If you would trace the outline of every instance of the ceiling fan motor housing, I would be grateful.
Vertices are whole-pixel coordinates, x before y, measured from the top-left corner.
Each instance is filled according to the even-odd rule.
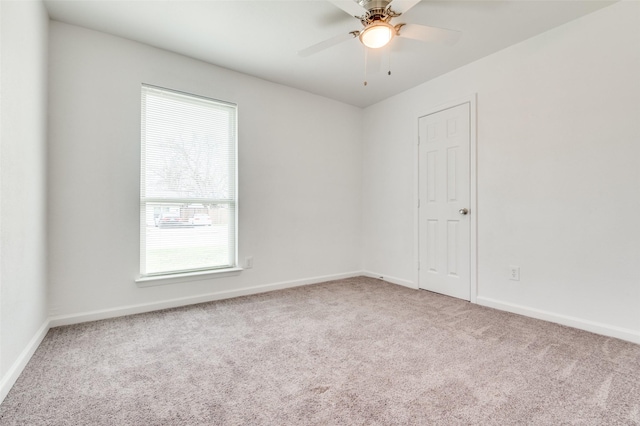
[[[392,10],[389,5],[392,2],[389,0],[361,0],[357,3],[367,10],[367,12],[363,17],[359,17],[363,26],[367,27],[374,23],[382,22],[387,23],[393,18],[402,15]]]

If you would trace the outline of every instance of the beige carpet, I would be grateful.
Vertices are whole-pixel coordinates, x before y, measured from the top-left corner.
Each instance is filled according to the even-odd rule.
[[[640,345],[481,307],[424,291],[411,290],[369,278],[354,278],[294,289],[109,320],[52,329],[0,408],[1,425],[438,425],[477,424],[490,425],[558,425],[562,424],[611,425],[640,424]]]

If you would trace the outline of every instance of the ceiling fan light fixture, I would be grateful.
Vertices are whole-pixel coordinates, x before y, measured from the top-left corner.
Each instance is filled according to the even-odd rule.
[[[394,36],[396,31],[394,27],[388,23],[383,21],[375,21],[369,25],[363,30],[360,33],[359,37],[361,42],[368,48],[379,48],[388,44]]]

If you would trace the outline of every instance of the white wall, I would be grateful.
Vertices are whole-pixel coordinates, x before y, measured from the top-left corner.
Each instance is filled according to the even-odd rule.
[[[0,402],[26,362],[46,328],[47,309],[46,304],[46,231],[45,226],[46,192],[47,58],[48,16],[41,2],[2,1],[0,7],[1,56],[0,83],[1,96],[0,101],[1,121],[0,138]]]
[[[640,342],[640,167],[640,2],[621,2],[478,61],[364,110],[364,269],[415,285],[415,152],[417,117],[439,105],[477,92],[478,150],[478,302]],[[521,266],[521,282],[507,280],[508,265]]]
[[[254,78],[142,44],[54,21],[50,25],[49,247],[50,311],[54,318],[153,303],[266,285],[353,273],[361,270],[361,203],[362,109]],[[254,268],[235,276],[140,288],[133,282],[139,273],[140,83],[147,83],[237,103],[239,107],[239,241],[240,259],[254,255]]]

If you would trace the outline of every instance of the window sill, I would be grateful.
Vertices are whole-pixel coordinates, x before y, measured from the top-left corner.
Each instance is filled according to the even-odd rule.
[[[210,278],[219,278],[238,275],[244,268],[236,267],[230,268],[202,271],[182,273],[178,274],[138,277],[135,281],[138,287],[146,287],[155,286],[200,280]]]

